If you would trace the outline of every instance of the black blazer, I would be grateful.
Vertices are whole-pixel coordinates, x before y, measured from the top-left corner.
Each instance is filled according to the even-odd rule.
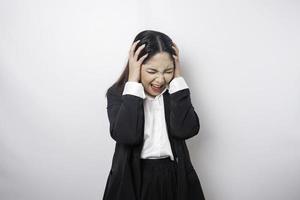
[[[114,154],[112,160],[111,168],[107,180],[103,196],[103,200],[139,200],[141,189],[141,179],[140,154],[143,146],[144,132],[144,117],[143,98],[134,95],[128,94],[123,95],[119,93],[116,87],[113,86],[109,88],[107,95],[107,112],[110,124],[110,136],[116,141]],[[200,127],[199,119],[192,105],[190,97],[190,90],[187,88],[171,94],[166,90],[163,95],[166,121],[169,139],[174,157],[177,163],[177,171],[178,189],[177,200],[204,200],[204,194],[197,174],[191,162],[189,152],[186,145],[185,140],[190,138],[198,134]]]

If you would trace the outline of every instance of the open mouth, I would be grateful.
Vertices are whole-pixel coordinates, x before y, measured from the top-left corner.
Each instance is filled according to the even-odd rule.
[[[162,85],[160,86],[152,85],[151,83],[151,87],[154,92],[160,92],[162,89]]]

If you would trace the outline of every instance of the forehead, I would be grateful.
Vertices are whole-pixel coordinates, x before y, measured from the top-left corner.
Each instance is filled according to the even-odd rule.
[[[173,61],[171,59],[169,54],[165,52],[161,52],[156,54],[147,61],[144,65],[145,68],[154,69],[165,69],[173,67]]]

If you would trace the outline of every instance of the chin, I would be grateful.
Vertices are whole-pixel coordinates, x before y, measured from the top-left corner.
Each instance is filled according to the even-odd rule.
[[[154,96],[159,95],[157,94],[152,91],[151,92],[151,88],[147,90],[144,91],[149,95],[152,96],[156,97]],[[151,87],[150,85],[149,87]]]

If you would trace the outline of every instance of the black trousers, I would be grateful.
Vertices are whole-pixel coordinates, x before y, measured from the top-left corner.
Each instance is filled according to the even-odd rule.
[[[177,182],[177,174],[176,167],[177,169],[176,161],[172,161],[169,156],[168,158],[154,159],[141,159],[142,173],[142,183],[141,200],[176,200]]]

